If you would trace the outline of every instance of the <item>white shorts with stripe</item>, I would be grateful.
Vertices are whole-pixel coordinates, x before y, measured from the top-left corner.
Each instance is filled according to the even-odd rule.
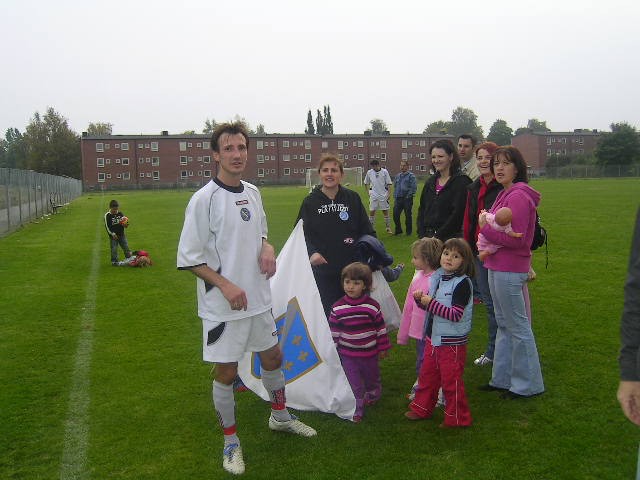
[[[231,363],[240,361],[246,352],[263,352],[278,344],[277,330],[271,310],[247,318],[224,322],[217,322],[202,319],[203,337],[203,361],[213,363]]]

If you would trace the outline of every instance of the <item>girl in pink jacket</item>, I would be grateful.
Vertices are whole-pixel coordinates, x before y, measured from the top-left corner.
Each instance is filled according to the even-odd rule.
[[[441,240],[435,237],[425,237],[414,242],[411,247],[412,255],[412,263],[417,270],[409,287],[405,301],[399,330],[396,341],[400,345],[407,345],[409,337],[416,339],[416,375],[418,374],[422,361],[425,344],[428,340],[423,339],[423,329],[425,318],[425,311],[417,306],[413,298],[413,293],[419,290],[424,292],[429,290],[431,276],[439,267],[443,244]],[[414,388],[407,396],[411,400]]]

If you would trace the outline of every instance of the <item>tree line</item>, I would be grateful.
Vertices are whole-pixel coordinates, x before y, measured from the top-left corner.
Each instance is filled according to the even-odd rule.
[[[49,106],[43,115],[36,112],[23,132],[13,127],[7,129],[4,138],[0,138],[0,167],[32,170],[55,175],[81,178],[81,161],[80,136],[69,127],[68,120]],[[546,161],[549,167],[576,164],[620,165],[640,163],[640,137],[635,127],[626,122],[611,123],[611,132],[602,132],[598,145],[593,155],[574,155],[552,156]],[[477,124],[477,116],[472,109],[459,106],[452,111],[451,121],[438,120],[426,125],[423,134],[449,134],[455,137],[468,132],[479,140],[493,141],[499,145],[510,145],[514,135],[529,132],[549,132],[546,122],[535,118],[529,119],[526,126],[520,127],[514,131],[504,120],[498,119],[493,123],[485,139],[482,127]],[[310,108],[308,109],[305,134],[324,135],[333,134],[333,123],[330,106],[324,105],[322,111],[317,108],[315,122]],[[105,122],[91,122],[86,129],[88,136],[112,135],[113,124]],[[384,134],[389,132],[387,125],[380,117],[370,120],[370,131],[374,134]],[[264,135],[268,132],[260,122],[254,130],[243,117],[235,114],[233,121],[244,122],[251,134]],[[207,118],[201,133],[211,135],[217,124],[216,120]],[[187,130],[183,134],[196,134],[195,130]]]

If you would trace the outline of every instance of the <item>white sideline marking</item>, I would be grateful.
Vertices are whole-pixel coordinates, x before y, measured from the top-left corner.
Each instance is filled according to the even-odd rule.
[[[88,436],[89,432],[88,411],[90,400],[89,390],[90,384],[90,370],[92,351],[98,274],[100,265],[100,249],[102,234],[102,225],[98,224],[91,257],[92,259],[87,284],[86,294],[81,316],[81,329],[78,341],[69,400],[69,406],[65,426],[64,442],[60,472],[60,480],[77,479],[86,479],[90,477],[87,465]]]

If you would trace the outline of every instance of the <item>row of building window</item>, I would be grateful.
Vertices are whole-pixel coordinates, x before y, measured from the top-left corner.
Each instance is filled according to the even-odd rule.
[[[283,176],[289,176],[293,173],[294,175],[299,174],[305,174],[309,170],[313,170],[310,168],[296,168],[292,169],[287,167],[283,169]],[[275,174],[277,169],[261,168],[257,168],[257,176],[261,178],[269,175],[270,174]],[[427,165],[416,165],[415,168],[416,171],[427,172]],[[414,169],[413,167],[410,167],[410,171]]]
[[[304,160],[307,164],[313,160],[311,154],[283,154],[281,158],[283,162],[288,162],[292,160]],[[400,159],[404,160],[417,159],[426,160],[427,154],[423,152],[421,153],[411,153],[403,152]],[[365,161],[364,154],[351,154],[353,155],[339,153],[338,156],[341,160],[356,160]],[[263,163],[276,160],[276,155],[271,155],[257,154],[256,159],[257,163]],[[379,159],[383,161],[387,161],[387,156],[385,152],[380,153],[370,153],[370,159]]]
[[[182,151],[186,151],[188,147],[189,148],[193,148],[193,144],[192,142],[180,141],[179,144],[179,150]],[[196,144],[196,148],[201,148],[206,150],[210,150],[210,142],[208,141],[204,141],[202,142],[197,142]]]
[[[547,149],[547,156],[558,155],[567,155],[568,152],[567,149],[559,149],[555,150],[551,149]],[[584,154],[584,149],[574,149],[572,150],[571,150],[570,154]]]
[[[303,147],[308,150],[311,149],[311,140],[302,140],[298,141],[282,140],[282,148],[299,147]],[[426,146],[426,140],[402,140],[402,148],[405,149],[413,145],[422,147]],[[138,149],[149,149],[152,151],[158,151],[159,147],[159,142],[151,142],[147,143],[138,143]],[[270,141],[258,140],[255,147],[259,150],[269,147],[275,147],[275,141]],[[111,144],[99,142],[95,144],[96,148],[96,152],[103,152],[111,148]],[[371,141],[369,146],[374,147],[387,148],[387,140]],[[185,151],[189,148],[193,148],[193,142],[179,141],[179,151]],[[195,142],[196,148],[200,148],[206,150],[211,150],[210,141]],[[115,149],[125,150],[129,150],[129,143],[127,142],[113,144]],[[349,148],[350,141],[338,141],[337,146],[338,150]],[[352,147],[364,148],[364,140],[351,141]],[[328,141],[321,141],[321,149],[328,149]],[[546,142],[551,143],[551,138],[548,138]],[[566,137],[563,142],[566,143]],[[580,142],[582,143],[582,137]]]
[[[155,182],[160,180],[160,171],[154,171],[152,172],[141,172],[139,175],[140,178],[152,178]],[[104,182],[108,179],[112,179],[112,174],[108,173],[98,172],[98,182],[100,183]],[[125,181],[130,181],[130,172],[116,173],[116,178]],[[186,179],[195,175],[193,171],[184,170],[180,172],[180,179]],[[195,176],[209,178],[211,177],[211,170],[205,170],[203,171],[197,171]]]
[[[311,149],[311,140],[298,141],[282,140],[281,143],[282,148],[298,147],[303,147],[308,150]],[[339,140],[337,143],[337,148],[341,150],[349,147],[351,142],[351,147],[364,148],[364,140],[351,141],[343,140],[345,141]],[[410,146],[426,146],[426,140],[416,140],[415,142],[411,140],[402,140],[402,148],[407,148]],[[276,147],[276,141],[270,141],[258,140],[255,147],[259,150],[270,147]],[[382,140],[380,141],[371,141],[369,146],[374,147],[387,148],[387,140]],[[329,141],[321,141],[321,148],[325,150],[329,148]]]
[[[97,143],[96,144],[96,152],[105,152],[103,151],[108,150],[111,148],[111,144]],[[129,149],[129,145],[126,141],[122,143],[118,143],[114,144],[114,148],[126,151],[130,150]]]
[[[547,145],[551,145],[553,143],[561,143],[566,144],[567,142],[567,138],[565,137],[547,137],[546,141]],[[576,143],[582,145],[584,144],[584,137],[576,137],[578,138],[573,138],[571,139],[571,143]]]
[[[138,143],[138,149],[149,149],[152,151],[159,151],[159,142],[150,142],[148,143]],[[110,150],[112,144],[106,143],[98,142],[95,144],[96,152],[103,152],[106,150]],[[193,142],[179,141],[179,151],[185,151],[189,148],[193,148]],[[202,142],[196,142],[196,148],[200,148],[204,150],[211,150],[210,141],[204,141]],[[113,148],[128,151],[129,149],[129,142],[115,143]]]
[[[111,159],[101,157],[97,159],[97,167],[103,167],[107,165],[111,164]],[[153,166],[159,166],[160,162],[160,157],[146,157],[146,163],[149,163]],[[185,165],[188,163],[193,161],[193,157],[180,156],[179,165]],[[207,164],[211,163],[211,156],[200,156],[202,157],[197,157],[197,161]],[[115,159],[115,164],[129,165],[129,158],[119,158]],[[140,157],[137,161],[141,164],[145,164],[145,158]]]

